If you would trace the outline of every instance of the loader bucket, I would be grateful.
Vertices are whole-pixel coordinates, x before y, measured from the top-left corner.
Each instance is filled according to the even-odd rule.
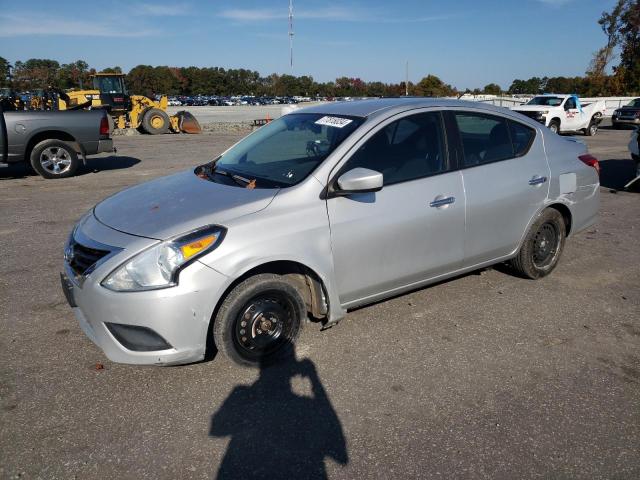
[[[192,114],[187,111],[178,111],[175,116],[178,118],[178,123],[179,131],[183,133],[193,134],[197,134],[202,133],[202,129],[198,121]]]

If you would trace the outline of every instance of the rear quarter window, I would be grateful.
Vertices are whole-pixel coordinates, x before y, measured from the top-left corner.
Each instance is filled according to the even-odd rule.
[[[535,136],[535,131],[534,129],[514,121],[509,121],[511,140],[513,145],[515,156],[522,156],[526,154],[530,148]]]

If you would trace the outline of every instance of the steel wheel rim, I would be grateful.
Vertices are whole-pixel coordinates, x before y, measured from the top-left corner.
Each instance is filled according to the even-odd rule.
[[[233,330],[234,342],[240,354],[247,358],[259,358],[272,354],[290,343],[293,337],[295,310],[293,302],[287,295],[279,291],[275,290],[261,293],[250,299],[241,309],[235,321]]]
[[[40,155],[40,164],[45,171],[55,175],[59,175],[68,171],[71,167],[72,162],[70,153],[65,149],[61,147],[48,147],[43,150]]]
[[[557,133],[558,129],[557,125],[556,124],[552,124],[550,127],[550,129],[553,133]]]
[[[158,129],[163,127],[164,126],[164,122],[163,118],[159,115],[154,115],[151,119],[151,124],[153,128]]]
[[[545,222],[538,230],[534,236],[533,243],[533,262],[536,267],[541,268],[549,267],[555,259],[559,250],[560,236],[557,226],[549,222]]]
[[[592,125],[590,128],[592,136],[593,135],[597,132],[597,127],[596,125]]]

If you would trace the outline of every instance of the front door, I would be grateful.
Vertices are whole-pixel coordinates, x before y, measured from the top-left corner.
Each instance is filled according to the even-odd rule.
[[[465,203],[461,174],[451,168],[446,153],[444,131],[440,112],[427,112],[405,116],[400,119],[386,123],[357,147],[355,152],[340,169],[336,177],[356,167],[363,167],[384,173],[384,188],[378,192],[341,196],[327,200],[334,260],[334,268],[341,301],[344,306],[362,303],[374,297],[456,269],[460,264],[464,253]]]

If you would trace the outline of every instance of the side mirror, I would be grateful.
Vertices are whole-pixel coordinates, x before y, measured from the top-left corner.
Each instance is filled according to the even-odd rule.
[[[338,179],[337,184],[339,189],[334,194],[343,195],[358,193],[376,192],[381,190],[383,187],[383,174],[379,172],[361,167],[357,167],[341,175]]]

